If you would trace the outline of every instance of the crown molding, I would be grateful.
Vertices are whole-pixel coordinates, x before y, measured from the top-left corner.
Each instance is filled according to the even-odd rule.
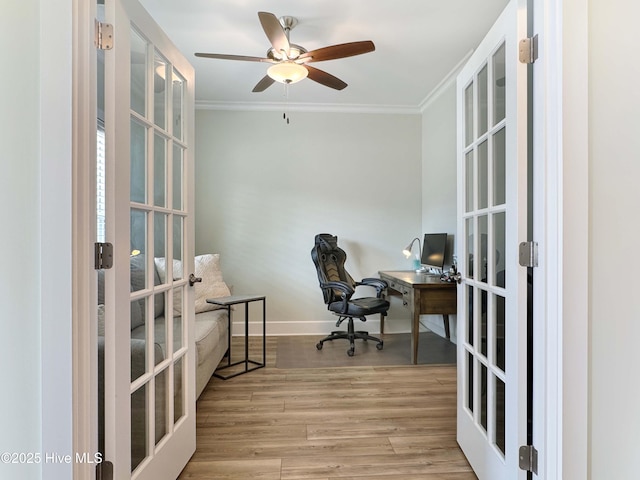
[[[281,112],[285,109],[291,112],[334,113],[357,113],[380,114],[394,114],[417,115],[422,114],[418,106],[387,105],[342,104],[316,104],[273,102],[209,102],[201,101],[195,103],[196,110],[246,111],[277,111]]]
[[[418,106],[418,110],[422,113],[452,85],[450,84],[455,83],[458,74],[470,58],[474,51],[473,48],[463,56],[463,57],[454,67],[423,100]]]

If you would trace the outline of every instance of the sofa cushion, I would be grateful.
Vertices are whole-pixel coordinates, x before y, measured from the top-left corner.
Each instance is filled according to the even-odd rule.
[[[206,356],[211,354],[216,345],[223,341],[226,345],[227,339],[228,324],[227,309],[219,309],[200,313],[195,316],[195,339],[197,351],[197,362],[199,366],[205,360]]]

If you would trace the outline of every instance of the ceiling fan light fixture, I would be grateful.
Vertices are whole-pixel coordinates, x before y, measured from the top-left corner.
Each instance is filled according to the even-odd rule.
[[[278,63],[270,67],[267,71],[268,76],[274,80],[281,83],[288,84],[296,83],[302,80],[308,76],[308,72],[307,68],[292,61],[288,61],[284,62]]]

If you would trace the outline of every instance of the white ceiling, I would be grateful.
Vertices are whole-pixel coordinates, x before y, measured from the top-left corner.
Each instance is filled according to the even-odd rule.
[[[350,86],[339,92],[307,79],[289,87],[288,102],[293,106],[365,109],[403,111],[418,111],[425,100],[480,41],[506,4],[508,0],[262,0],[139,0],[196,69],[196,104],[231,108],[247,106],[268,108],[277,104],[280,109],[285,98],[283,85],[276,83],[261,93],[252,93],[253,86],[265,75],[269,64],[263,63],[197,58],[195,52],[218,53],[264,57],[270,45],[256,16],[259,10],[273,13],[278,17],[286,15],[297,17],[299,23],[291,32],[290,41],[309,50],[352,41],[371,40],[377,45],[374,52],[354,57],[316,63],[312,65],[344,80]]]

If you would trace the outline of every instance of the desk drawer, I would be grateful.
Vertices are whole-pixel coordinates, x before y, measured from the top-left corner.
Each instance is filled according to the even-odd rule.
[[[400,285],[397,281],[393,280],[387,279],[388,287],[389,289],[400,292]]]
[[[402,300],[403,306],[409,309],[413,309],[413,297],[414,299],[413,293],[413,289],[409,287],[403,286],[399,286],[399,290],[402,294]]]

